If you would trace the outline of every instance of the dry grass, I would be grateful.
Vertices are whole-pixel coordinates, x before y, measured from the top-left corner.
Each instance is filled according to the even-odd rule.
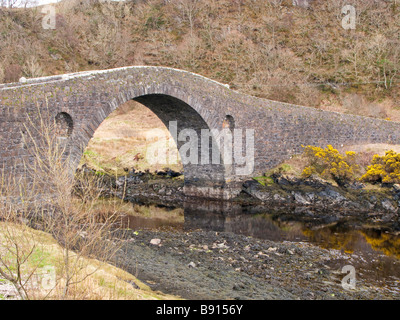
[[[26,163],[24,174],[18,177],[0,171],[0,220],[2,224],[0,230],[0,276],[14,285],[21,299],[94,299],[105,298],[120,299],[128,288],[119,282],[110,282],[110,278],[96,276],[97,272],[106,265],[106,261],[111,261],[122,247],[123,237],[113,238],[114,231],[124,232],[118,215],[118,203],[110,200],[105,211],[105,202],[101,202],[103,210],[98,210],[99,200],[103,190],[101,180],[97,176],[79,172],[74,175],[71,171],[69,158],[64,152],[66,147],[61,144],[56,134],[57,124],[51,121],[45,110],[38,110],[36,117],[25,124],[27,149],[30,155],[30,162]],[[54,268],[54,280],[47,292],[43,292],[34,280],[40,276],[40,272],[46,265]],[[33,226],[51,234],[55,239],[46,239],[44,233],[37,233],[28,227]],[[120,274],[110,267],[108,272],[116,277]],[[112,291],[105,292],[103,287],[111,287]],[[100,288],[96,283],[100,281]]]
[[[158,117],[146,107],[131,100],[113,112],[98,128],[85,151],[84,156],[81,161],[81,165],[85,163],[90,167],[96,170],[114,175],[124,174],[124,168],[140,170],[144,171],[148,169],[152,171],[161,170],[168,166],[171,170],[180,171],[183,169],[182,164],[151,164],[147,161],[146,156],[148,148],[156,145],[159,151],[167,153],[177,152],[177,148],[172,149],[168,147],[168,141],[173,139],[168,130]],[[161,129],[162,135],[160,138],[158,134]]]
[[[0,28],[4,31],[0,36],[2,44],[0,74],[4,81],[16,81],[20,76],[49,75],[81,70],[104,69],[129,65],[151,65],[168,66],[189,70],[230,85],[234,89],[254,95],[309,106],[346,109],[344,100],[353,94],[360,94],[373,104],[378,105],[391,117],[391,110],[399,107],[399,61],[400,51],[398,43],[399,26],[397,22],[400,5],[394,1],[375,1],[353,0],[359,17],[356,30],[352,31],[342,29],[340,11],[345,2],[333,0],[313,0],[312,9],[297,8],[290,0],[279,1],[280,5],[275,5],[271,0],[249,1],[237,1],[225,0],[217,1],[159,0],[115,2],[111,4],[88,1],[63,0],[57,6],[57,26],[53,33],[41,28],[42,16],[40,8],[23,10],[5,10],[0,13]],[[376,108],[369,108],[370,113],[375,113]]]
[[[338,148],[338,150],[342,152],[347,151],[354,151],[358,153],[361,152],[369,152],[383,156],[387,150],[392,150],[398,153],[400,152],[400,146],[398,145],[384,144],[365,144],[361,145],[349,145]]]
[[[157,292],[152,291],[148,286],[142,283],[132,275],[116,267],[94,259],[89,259],[85,258],[85,268],[80,276],[91,274],[84,280],[70,287],[69,299],[88,300],[138,300],[171,299],[179,299],[178,297]],[[55,267],[57,271],[62,269],[63,254],[63,249],[50,234],[18,225],[13,225],[0,223],[0,230],[5,230],[11,228],[17,237],[28,237],[33,242],[25,244],[30,247],[35,243],[40,243],[40,268],[47,266]],[[61,272],[57,272],[57,286],[51,290],[44,290],[39,286],[32,283],[27,285],[31,294],[31,298],[38,299],[58,299],[62,296],[64,281]],[[22,270],[25,277],[30,274],[36,272],[38,269],[37,255],[31,257]],[[0,231],[0,243],[4,242],[4,233]],[[133,287],[130,281],[132,281],[139,286],[139,290]],[[71,252],[71,259],[76,258],[75,252]]]
[[[388,97],[374,101],[369,101],[362,94],[346,93],[348,94],[343,94],[339,97],[332,97],[324,99],[321,103],[320,108],[324,110],[358,115],[384,119],[394,121],[400,121],[400,111],[397,100],[390,97]]]

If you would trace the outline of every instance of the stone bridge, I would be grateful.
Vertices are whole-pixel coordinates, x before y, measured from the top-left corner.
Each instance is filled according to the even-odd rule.
[[[302,145],[333,146],[377,143],[400,144],[400,123],[352,115],[347,115],[257,98],[233,91],[227,86],[193,73],[162,67],[126,67],[108,70],[84,72],[32,79],[21,79],[19,83],[0,85],[0,166],[7,171],[23,172],[24,162],[30,159],[23,141],[24,125],[29,118],[37,121],[39,112],[64,127],[59,133],[69,150],[72,168],[76,168],[89,141],[98,127],[111,112],[129,100],[138,101],[153,111],[168,128],[173,123],[177,124],[171,133],[183,158],[188,158],[188,154],[195,153],[198,161],[184,163],[185,191],[187,195],[200,195],[213,198],[228,198],[234,194],[241,181],[261,174],[293,155],[302,152]],[[235,153],[223,152],[230,139],[221,139],[227,129],[232,133]],[[193,144],[193,135],[197,135],[199,142]],[[210,137],[202,136],[203,132],[209,133]],[[232,154],[238,155],[232,160]]]

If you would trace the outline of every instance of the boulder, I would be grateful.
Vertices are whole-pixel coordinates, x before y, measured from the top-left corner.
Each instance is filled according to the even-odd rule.
[[[152,239],[150,242],[150,244],[155,245],[160,245],[161,243],[161,239]]]

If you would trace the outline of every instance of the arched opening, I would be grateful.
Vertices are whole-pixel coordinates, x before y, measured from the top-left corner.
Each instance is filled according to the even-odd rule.
[[[211,129],[202,116],[193,108],[183,101],[171,96],[160,94],[151,94],[135,98],[134,100],[141,103],[147,107],[157,115],[166,127],[170,128],[171,135],[175,140],[183,165],[185,178],[185,188],[193,185],[197,186],[218,187],[224,185],[225,169],[223,165],[220,150]],[[175,122],[176,128],[172,125]]]
[[[119,173],[123,170],[128,173],[131,169],[156,171],[170,169],[176,171],[181,170],[184,174],[185,187],[195,185],[214,187],[222,186],[224,182],[224,170],[220,153],[210,129],[208,125],[199,113],[186,103],[171,96],[159,94],[151,94],[138,97],[120,106],[106,118],[95,132],[85,151],[81,165],[89,160],[99,169],[119,167]]]
[[[73,120],[71,116],[68,113],[64,112],[59,112],[55,117],[55,135],[59,138],[67,138],[72,135],[73,129]]]
[[[120,106],[110,114],[100,125],[95,132],[86,149],[81,160],[81,165],[85,164],[92,169],[114,175],[123,175],[129,172],[135,171],[137,172],[144,171],[157,172],[171,170],[175,172],[183,172],[182,164],[177,149],[175,142],[168,129],[158,117],[149,108],[138,102],[131,100]],[[155,150],[158,159],[149,159],[150,149]],[[176,161],[169,161],[173,158]]]
[[[231,130],[232,131],[235,127],[235,122],[234,118],[230,115],[226,115],[226,116],[223,122],[222,127],[224,129],[226,128]]]

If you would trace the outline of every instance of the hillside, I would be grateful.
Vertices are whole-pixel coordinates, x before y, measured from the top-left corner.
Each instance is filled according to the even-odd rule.
[[[308,1],[270,0],[253,1],[249,0],[159,0],[112,2],[93,0],[65,0],[56,4],[56,29],[44,29],[42,7],[22,9],[0,9],[0,82],[15,82],[21,77],[35,77],[88,70],[103,69],[132,65],[151,65],[172,67],[191,71],[229,85],[232,89],[255,96],[329,110],[400,121],[400,44],[400,4],[396,1],[355,0],[351,1],[309,0],[310,6],[297,5]],[[168,137],[166,128],[157,117],[145,108],[136,104],[125,106],[109,117],[96,132],[81,162],[104,172],[122,171],[127,168],[160,170],[164,168],[151,166],[142,158],[146,151],[146,136],[153,127],[163,129]],[[342,7],[346,4],[354,5],[357,13],[356,30],[345,30],[342,26]],[[171,169],[181,170],[180,165]]]
[[[95,69],[104,69],[129,65],[160,65],[189,70],[230,85],[235,90],[266,98],[332,110],[400,120],[399,110],[400,28],[400,4],[395,1],[354,0],[350,1],[314,0],[309,8],[293,5],[296,1],[263,0],[259,1],[241,0],[202,1],[196,0],[162,0],[111,2],[64,0],[57,4],[56,30],[46,30],[42,28],[43,15],[40,7],[28,9],[0,9],[0,82],[16,82],[21,76],[32,77]],[[346,4],[353,4],[358,12],[356,30],[343,30],[341,9]]]

